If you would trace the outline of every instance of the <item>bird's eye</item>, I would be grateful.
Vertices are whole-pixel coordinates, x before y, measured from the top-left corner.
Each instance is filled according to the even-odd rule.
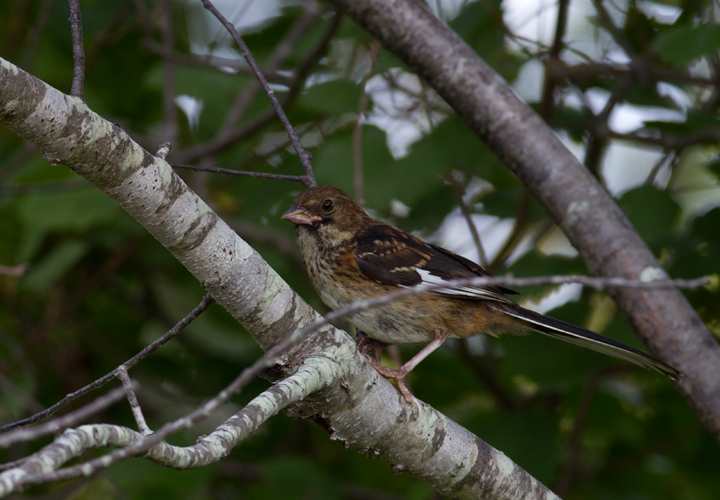
[[[334,208],[334,203],[330,199],[323,201],[321,206],[322,208],[325,212],[329,212],[333,210]]]

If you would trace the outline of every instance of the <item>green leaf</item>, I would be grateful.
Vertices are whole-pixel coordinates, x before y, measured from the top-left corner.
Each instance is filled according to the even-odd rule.
[[[706,164],[705,167],[706,168],[714,175],[719,179],[720,179],[720,158]]]
[[[17,261],[17,254],[18,244],[21,238],[23,229],[15,211],[7,207],[0,207],[0,219],[2,222],[0,225],[0,265],[9,266],[19,264],[23,261]]]
[[[41,292],[48,289],[57,281],[65,275],[69,269],[75,265],[85,254],[88,248],[87,244],[81,241],[75,240],[67,240],[57,246],[36,265],[32,266],[27,274],[22,281],[22,285],[28,289],[37,292]]]
[[[110,222],[117,216],[121,209],[98,189],[93,188],[29,196],[21,200],[18,204],[18,214],[28,226],[40,227],[47,230],[70,231],[80,231],[99,224]]]
[[[358,101],[362,93],[361,87],[354,82],[347,80],[333,80],[310,87],[299,99],[299,105],[314,110],[321,114],[329,114],[334,115],[346,112],[357,112],[358,105]]]
[[[682,25],[672,27],[658,35],[651,44],[655,53],[667,63],[678,66],[687,66],[694,60],[700,57],[718,52],[720,48],[720,25],[714,24],[705,24],[696,26]]]
[[[650,185],[645,185],[629,191],[623,195],[618,204],[638,232],[641,237],[651,248],[654,252],[659,251],[659,244],[670,235],[673,225],[679,212],[679,207],[669,194]]]

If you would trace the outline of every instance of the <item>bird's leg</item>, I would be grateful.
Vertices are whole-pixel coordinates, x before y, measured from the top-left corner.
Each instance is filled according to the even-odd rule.
[[[372,358],[368,355],[363,353],[371,366],[383,376],[396,381],[399,389],[407,402],[414,402],[414,397],[405,384],[404,379],[416,366],[430,354],[444,343],[448,336],[449,332],[444,332],[438,335],[428,344],[412,358],[400,368],[396,370],[382,366],[379,361]]]
[[[358,329],[355,339],[359,352],[367,358],[374,358],[379,364],[381,357],[382,350],[388,345],[378,340],[372,338]]]

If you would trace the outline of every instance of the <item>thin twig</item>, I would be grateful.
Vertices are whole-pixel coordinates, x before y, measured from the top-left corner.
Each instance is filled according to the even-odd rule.
[[[555,79],[566,79],[585,87],[592,81],[599,78],[614,76],[638,80],[645,78],[675,83],[684,83],[707,86],[718,86],[718,81],[712,78],[699,75],[693,75],[688,72],[660,66],[649,65],[644,72],[632,65],[599,63],[594,61],[570,66],[563,63],[549,66],[546,68]]]
[[[620,133],[610,130],[605,131],[605,137],[613,139],[633,141],[661,146],[667,149],[682,149],[688,146],[699,144],[712,144],[720,142],[720,127],[708,127],[686,134],[664,133],[657,133],[654,135],[647,135],[647,131],[652,131],[652,129],[645,130],[645,133],[641,132]]]
[[[26,461],[28,457],[24,457],[22,458],[14,461],[1,463],[0,466],[0,472],[4,472],[4,471],[15,468],[20,466]]]
[[[177,160],[186,163],[208,155],[214,154],[228,147],[248,138],[259,131],[273,121],[276,117],[275,111],[270,110],[269,112],[262,114],[251,123],[244,126],[222,131],[209,141],[189,148],[175,156]],[[295,69],[295,76],[289,84],[289,89],[282,102],[283,107],[289,106],[300,93],[307,78],[324,53],[338,29],[341,21],[341,15],[335,15],[326,30],[322,38],[313,49],[300,63]]]
[[[478,255],[478,262],[482,267],[487,267],[487,259],[478,230],[472,218],[472,214],[470,208],[464,199],[466,186],[450,172],[449,179],[458,202],[462,215],[465,220],[469,230]]]
[[[391,301],[410,296],[445,289],[473,286],[481,287],[488,286],[523,287],[546,285],[559,285],[569,283],[578,283],[599,290],[610,288],[630,288],[648,290],[653,290],[674,288],[685,289],[695,289],[712,284],[708,277],[689,279],[663,279],[641,280],[618,277],[603,277],[572,275],[555,275],[525,278],[516,278],[512,276],[478,277],[451,280],[444,284],[432,284],[418,285],[411,288],[402,289],[371,299],[359,300],[326,314],[323,319],[327,322],[333,321],[362,310],[378,307]]]
[[[269,78],[277,72],[292,53],[293,50],[310,28],[322,11],[319,5],[313,1],[306,1],[304,13],[291,27],[275,48],[272,55],[261,70],[265,78]],[[259,81],[255,80],[248,83],[232,104],[219,130],[228,129],[235,126],[240,120],[245,111],[253,101],[257,93],[263,88]],[[253,71],[245,62],[247,72],[253,75]]]
[[[90,416],[98,413],[126,397],[126,387],[119,387],[93,400],[88,404],[63,416],[34,427],[16,429],[0,436],[0,448],[5,448],[19,442],[26,442],[36,439],[45,435],[52,434],[73,426],[85,420]],[[136,382],[132,382],[130,387],[135,389],[137,386]]]
[[[604,134],[609,128],[608,122],[611,114],[616,105],[624,99],[632,84],[631,79],[623,79],[613,91],[602,110],[590,120],[590,134],[587,140],[587,144],[583,163],[592,174],[597,178],[601,177],[600,169],[607,144],[607,140]]]
[[[117,370],[118,378],[119,378],[126,393],[126,396],[131,408],[132,413],[140,432],[145,435],[151,434],[152,430],[148,426],[137,398],[133,385],[133,381],[129,378],[127,370],[124,366],[120,366]]]
[[[212,13],[226,28],[238,45],[242,53],[270,100],[273,108],[280,119],[286,131],[299,158],[305,172],[305,179],[304,184],[308,187],[312,187],[316,185],[311,163],[312,158],[311,154],[304,149],[297,134],[290,123],[281,105],[258,66],[247,46],[242,39],[233,25],[216,9],[210,0],[202,0],[203,6]]]
[[[70,14],[69,20],[71,29],[73,52],[73,78],[71,88],[71,95],[84,100],[85,53],[84,55],[83,36],[81,14],[79,4],[79,0],[69,0]]]
[[[512,230],[506,239],[503,245],[489,264],[487,268],[491,272],[507,259],[514,251],[520,243],[527,229],[528,221],[530,213],[531,203],[531,198],[528,189],[524,187],[522,189],[522,197],[517,207]]]
[[[639,61],[633,49],[620,28],[615,25],[610,14],[603,4],[601,0],[591,0],[598,13],[603,26],[608,32],[616,43],[634,63],[638,63]]]
[[[136,17],[143,33],[146,38],[149,39],[151,38],[154,30],[153,21],[153,17],[145,4],[144,0],[131,0],[137,12],[137,16]]]
[[[169,164],[174,168],[178,168],[209,172],[252,177],[259,178],[265,178],[298,182],[302,183],[306,185],[306,176],[289,175],[266,173],[261,172],[243,171],[234,170],[215,167],[205,167],[192,165],[173,163]]]
[[[549,68],[562,62],[559,57],[563,47],[563,39],[565,35],[567,23],[569,0],[559,0],[554,39],[545,65],[545,75],[539,109],[540,116],[548,123],[552,117],[555,106],[554,96],[558,81],[553,75]]]
[[[45,410],[25,419],[14,422],[0,427],[0,433],[4,432],[13,428],[29,424],[49,416],[65,405],[92,390],[101,387],[118,375],[118,370],[122,367],[128,369],[135,365],[146,357],[151,353],[161,347],[168,341],[176,335],[196,318],[215,300],[209,292],[194,309],[184,318],[165,334],[146,347],[136,355],[111,372],[80,389],[68,395],[56,404]]]
[[[239,59],[233,59],[210,55],[189,54],[178,52],[173,49],[169,50],[162,45],[150,39],[143,41],[144,46],[149,50],[165,59],[169,59],[179,64],[213,68],[232,68],[234,72],[241,74],[252,74],[252,72],[245,62]],[[269,72],[264,68],[264,73],[271,79],[287,79],[291,76],[283,73],[273,72]]]
[[[673,166],[679,159],[680,152],[672,150],[665,150],[662,155],[653,167],[650,172],[645,181],[645,184],[654,184],[656,180],[659,173],[663,166],[668,165],[672,171]]]

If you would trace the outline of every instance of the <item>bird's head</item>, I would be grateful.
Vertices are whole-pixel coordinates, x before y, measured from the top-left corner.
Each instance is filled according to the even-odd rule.
[[[301,231],[307,229],[314,233],[328,245],[334,246],[350,238],[360,228],[372,221],[362,208],[345,192],[332,186],[318,186],[306,190],[297,197],[294,204],[283,214],[282,219],[290,221]]]

